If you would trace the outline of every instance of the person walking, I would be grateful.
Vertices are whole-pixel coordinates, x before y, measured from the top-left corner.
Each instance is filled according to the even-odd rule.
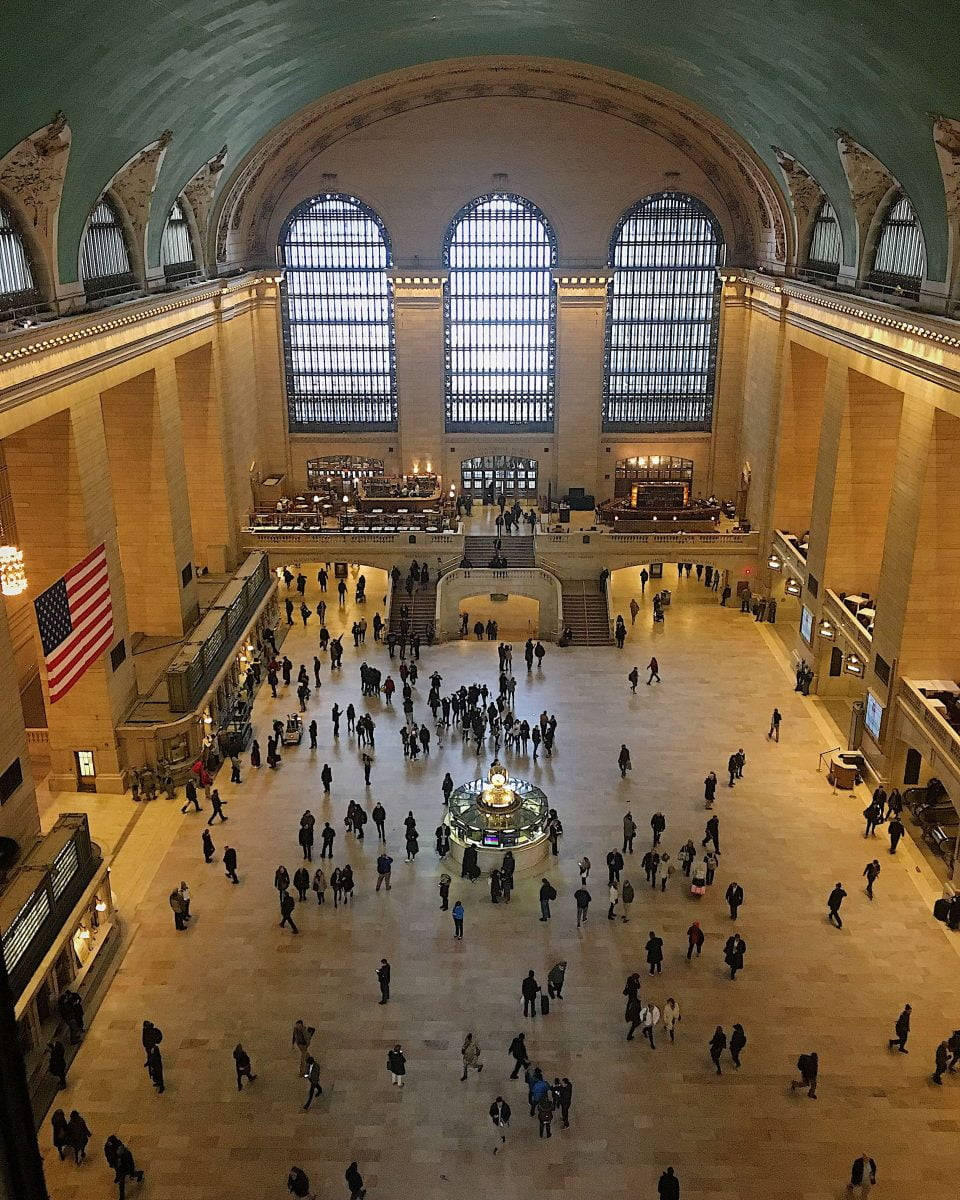
[[[478,1074],[482,1072],[483,1066],[480,1047],[472,1032],[468,1032],[461,1048],[461,1053],[463,1070],[460,1081],[466,1081],[469,1069],[475,1069]]]
[[[871,1189],[876,1183],[877,1175],[876,1161],[865,1152],[852,1163],[848,1192],[852,1195],[857,1191],[861,1200],[865,1200]]]
[[[185,803],[181,809],[181,813],[185,814],[192,803],[196,812],[201,812],[196,784],[192,779],[188,779],[185,788]]]
[[[666,827],[666,818],[662,812],[657,811],[651,817],[650,822],[653,838],[653,849],[659,846]]]
[[[509,1105],[499,1094],[490,1106],[489,1114],[497,1132],[498,1143],[493,1148],[494,1155],[505,1144],[506,1138],[505,1130],[509,1125],[511,1113],[511,1109]]]
[[[705,936],[700,926],[699,921],[694,921],[687,930],[688,944],[687,959],[689,962],[694,954],[700,958]]]
[[[657,682],[661,682],[661,678],[659,674],[658,661],[656,657],[652,656],[648,664],[647,668],[650,674],[646,684],[649,686],[655,678]]]
[[[542,877],[539,893],[540,908],[541,912],[540,921],[545,922],[550,920],[550,903],[557,898],[557,892],[548,879]]]
[[[719,846],[719,820],[718,816],[714,814],[708,820],[705,827],[705,835],[702,841],[702,847],[706,847],[708,843],[712,842],[714,849],[714,853],[719,856],[721,852]]]
[[[315,1032],[314,1027],[307,1027],[301,1018],[294,1023],[291,1043],[297,1050],[299,1054],[299,1073],[302,1078],[306,1076],[310,1045]]]
[[[307,1056],[305,1076],[309,1084],[309,1089],[307,1099],[302,1107],[304,1111],[308,1111],[315,1096],[323,1095],[323,1089],[320,1082],[320,1068],[319,1063],[311,1056]]]
[[[377,882],[375,890],[378,893],[385,882],[387,892],[391,890],[392,857],[385,852],[378,856],[376,864],[377,870]]]
[[[910,1031],[910,1025],[912,1008],[910,1004],[906,1004],[895,1022],[895,1037],[888,1040],[888,1048],[892,1049],[896,1045],[900,1053],[909,1053],[906,1046]]]
[[[455,933],[454,935],[456,940],[463,940],[464,914],[464,907],[461,900],[457,899],[454,904],[452,911]]]
[[[567,960],[560,960],[551,967],[547,975],[548,998],[553,999],[562,999],[562,993],[565,980],[565,973],[567,965]]]
[[[732,921],[737,919],[738,911],[744,900],[744,893],[743,888],[736,882],[734,881],[729,884],[725,894],[725,900],[728,905]]]
[[[211,815],[207,822],[208,827],[219,817],[222,823],[228,819],[223,811],[224,805],[227,803],[221,799],[218,791],[215,787],[211,792],[210,796],[210,800],[212,811]]]
[[[381,995],[381,997],[378,1003],[382,1005],[389,1001],[390,991],[391,970],[390,965],[386,959],[382,958],[378,967],[376,973]]]
[[[905,827],[897,814],[889,822],[887,828],[890,844],[889,854],[895,854],[899,843],[905,833]]]
[[[448,903],[451,878],[449,874],[445,873],[440,876],[438,885],[441,901],[441,911],[447,911],[449,906]]]
[[[624,880],[620,892],[620,897],[622,904],[621,923],[629,923],[629,909],[635,897],[634,888],[629,880]]]
[[[656,1049],[654,1038],[654,1030],[661,1017],[659,1008],[654,1003],[648,1003],[642,1006],[640,1013],[640,1019],[641,1035],[649,1042],[651,1049]]]
[[[321,860],[329,857],[332,861],[333,855],[332,850],[336,832],[327,820],[321,831]]]
[[[718,1075],[722,1075],[720,1059],[723,1052],[727,1047],[727,1038],[722,1026],[718,1025],[709,1043],[709,1053]]]
[[[932,1076],[932,1081],[936,1084],[942,1086],[942,1074],[948,1070],[950,1058],[950,1052],[948,1040],[944,1039],[938,1045],[935,1052],[935,1070]]]
[[[622,743],[618,757],[618,767],[621,774],[621,778],[625,778],[627,771],[632,769],[630,752],[624,743]]]
[[[118,1200],[125,1200],[125,1187],[127,1179],[132,1179],[141,1184],[144,1178],[144,1172],[137,1168],[132,1152],[118,1137],[116,1140],[115,1175],[114,1181],[119,1187]]]
[[[809,1098],[817,1099],[816,1091],[819,1066],[818,1054],[814,1052],[799,1055],[796,1066],[800,1074],[800,1079],[792,1081],[790,1087],[791,1093],[800,1088],[807,1088]]]
[[[863,876],[867,879],[866,889],[865,889],[867,897],[872,901],[874,899],[873,888],[881,869],[879,861],[875,859],[867,864],[863,872]]]
[[[671,1165],[660,1177],[658,1183],[658,1200],[680,1200],[680,1185],[679,1180],[674,1172],[674,1168]]]
[[[780,726],[782,719],[782,715],[776,706],[772,713],[770,727],[767,736],[768,740],[772,739],[779,743]]]
[[[548,1138],[552,1137],[551,1126],[555,1110],[555,1105],[549,1086],[537,1102],[536,1113],[539,1123],[539,1138]]]
[[[672,1044],[675,1040],[676,1025],[681,1021],[680,1009],[677,1002],[673,997],[669,997],[664,1005],[663,1016],[663,1024]]]
[[[391,1083],[403,1089],[406,1070],[406,1059],[400,1044],[396,1044],[387,1054],[387,1068],[391,1075]]]
[[[586,922],[587,918],[588,908],[592,898],[589,892],[585,886],[581,885],[574,893],[574,897],[576,904],[577,928]]]
[[[631,693],[635,694],[636,692],[639,680],[639,671],[637,666],[634,666],[628,674],[627,678],[631,688]]]
[[[295,872],[293,878],[293,885],[297,892],[298,896],[300,902],[305,902],[307,898],[307,892],[310,886],[310,874],[306,867],[301,865]]]
[[[573,1085],[567,1077],[554,1079],[552,1090],[561,1114],[563,1128],[569,1128],[569,1114],[572,1101]]]
[[[237,874],[237,853],[234,848],[227,846],[224,853],[223,860],[226,877],[230,879],[234,884],[238,884],[239,880]]]
[[[612,882],[609,886],[609,905],[607,919],[612,921],[615,920],[615,911],[620,899],[620,893],[619,886],[616,882]]]
[[[532,968],[522,982],[521,991],[523,1002],[523,1016],[535,1017],[537,1006],[537,997],[541,989],[535,977],[535,973]]]
[[[51,1130],[52,1144],[59,1154],[60,1160],[64,1161],[67,1150],[71,1148],[71,1141],[68,1120],[63,1109],[59,1108],[53,1112],[51,1119]]]
[[[182,931],[187,928],[184,913],[183,901],[179,889],[174,888],[170,894],[168,900],[171,909],[173,913],[175,924],[175,930]]]
[[[154,1042],[148,1051],[146,1067],[149,1077],[158,1094],[163,1094],[165,1087],[162,1056],[158,1043]]]
[[[92,1135],[84,1119],[75,1108],[71,1112],[67,1127],[67,1134],[69,1141],[69,1146],[73,1151],[76,1166],[81,1165],[86,1159],[87,1146]]]
[[[514,1060],[514,1068],[510,1075],[510,1079],[516,1079],[521,1071],[529,1066],[529,1058],[525,1043],[525,1034],[521,1031],[512,1040],[507,1051]]]
[[[215,852],[215,847],[209,829],[205,828],[202,833],[201,837],[204,859],[207,864],[212,862]]]
[[[379,801],[372,810],[371,814],[377,831],[378,840],[385,842],[385,823],[386,811],[383,805]]]
[[[637,831],[637,827],[630,811],[627,811],[623,818],[623,840],[622,853],[633,854],[633,844]]]
[[[726,940],[724,951],[724,960],[730,969],[730,979],[734,980],[738,972],[743,969],[746,944],[739,934],[735,932]]]
[[[646,960],[650,968],[650,975],[658,974],[662,973],[663,946],[663,939],[657,936],[654,931],[649,931],[647,944],[645,944]]]
[[[710,771],[704,780],[704,790],[705,806],[708,810],[712,809],[715,799],[717,784],[717,777],[714,771]]]
[[[58,1081],[58,1089],[65,1089],[67,1085],[67,1067],[65,1045],[58,1039],[54,1039],[47,1044],[48,1055],[48,1073]]]
[[[747,1043],[747,1039],[742,1024],[735,1023],[729,1039],[729,1050],[735,1069],[739,1070],[741,1064],[740,1057]]]
[[[608,868],[608,884],[619,883],[620,875],[624,865],[624,861],[621,853],[613,849],[606,855],[606,861]]]
[[[863,810],[863,816],[865,820],[865,830],[864,837],[868,837],[875,836],[875,832],[877,825],[881,822],[884,809],[885,795],[884,801],[880,801],[875,798],[871,800],[870,804]]]
[[[251,1073],[251,1061],[242,1044],[238,1042],[232,1054],[235,1066],[236,1079],[238,1091],[242,1091],[242,1081],[245,1077],[251,1083],[258,1077]]]
[[[295,901],[288,891],[284,890],[280,892],[280,904],[281,920],[279,924],[282,929],[287,924],[295,935],[299,934],[299,930],[293,918],[293,913],[295,906]]]
[[[828,921],[832,922],[838,930],[843,928],[843,923],[839,914],[842,903],[847,894],[843,888],[841,882],[837,883],[827,898],[828,914]]]

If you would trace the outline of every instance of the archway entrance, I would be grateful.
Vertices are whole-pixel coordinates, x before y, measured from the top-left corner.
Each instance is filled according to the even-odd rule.
[[[540,635],[540,604],[535,598],[514,594],[494,594],[467,596],[459,604],[459,615],[467,614],[467,630],[466,637],[470,640],[476,640],[476,626],[479,622],[484,628],[483,640],[488,638],[490,621],[495,624],[493,640],[519,642],[531,637],[536,638]]]
[[[478,499],[491,504],[500,493],[509,499],[536,501],[538,493],[538,460],[504,455],[492,455],[461,460],[461,491],[463,495]]]

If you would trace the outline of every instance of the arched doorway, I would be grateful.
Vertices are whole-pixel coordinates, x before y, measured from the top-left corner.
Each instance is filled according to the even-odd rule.
[[[491,455],[461,460],[461,491],[463,495],[482,500],[485,494],[490,500],[502,493],[508,500],[535,501],[538,494],[538,460],[505,455]]]

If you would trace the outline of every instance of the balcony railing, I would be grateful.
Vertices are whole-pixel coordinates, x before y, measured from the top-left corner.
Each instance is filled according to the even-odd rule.
[[[904,707],[919,721],[928,737],[933,741],[943,757],[951,763],[956,771],[960,774],[960,735],[935,708],[933,703],[919,691],[922,681],[915,682],[900,678],[897,696]]]
[[[825,591],[823,615],[833,622],[839,633],[845,636],[846,640],[865,653],[868,661],[872,650],[872,635],[854,615],[835,592],[828,588]]]

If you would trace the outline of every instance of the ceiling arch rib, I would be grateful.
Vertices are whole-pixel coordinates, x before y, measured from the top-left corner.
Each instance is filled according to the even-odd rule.
[[[577,64],[540,59],[485,60],[469,59],[428,65],[387,75],[343,90],[298,113],[261,142],[234,171],[218,200],[217,259],[221,265],[248,261],[273,262],[267,228],[285,189],[304,166],[338,141],[375,122],[425,106],[463,99],[496,96],[537,99],[587,107],[611,117],[636,124],[665,139],[695,163],[725,199],[739,240],[730,248],[734,260],[750,265],[783,266],[793,255],[793,237],[787,205],[768,168],[741,138],[715,118],[676,94],[619,74]]]

